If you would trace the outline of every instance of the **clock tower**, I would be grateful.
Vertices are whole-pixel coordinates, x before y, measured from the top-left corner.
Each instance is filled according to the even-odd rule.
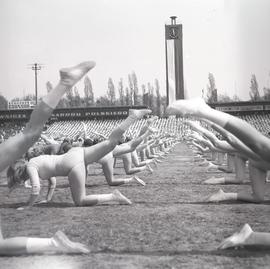
[[[183,68],[183,56],[182,33],[182,24],[176,24],[176,16],[171,16],[171,25],[165,25],[165,42],[166,64],[166,83],[167,101],[167,105],[174,101],[178,99],[184,99],[184,91]]]

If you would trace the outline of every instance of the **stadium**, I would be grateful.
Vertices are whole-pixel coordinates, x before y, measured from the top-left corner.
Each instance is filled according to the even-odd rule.
[[[228,4],[221,1],[207,1],[203,4],[198,2],[172,1],[166,5],[161,1],[152,5],[128,3],[116,0],[117,4],[79,0],[80,5],[71,0],[64,2],[60,0],[45,5],[40,1],[27,0],[25,6],[15,0],[5,1],[0,12],[7,28],[4,32],[3,59],[10,59],[11,63],[6,68],[0,63],[2,90],[0,99],[0,269],[91,268],[268,268],[270,261],[269,205],[270,135],[270,98],[269,77],[261,94],[258,84],[268,67],[264,45],[268,42],[265,27],[269,17],[262,5],[254,5],[253,0]],[[179,9],[183,21],[172,15],[160,34],[160,17]],[[35,94],[29,94],[29,79],[23,70],[22,65],[34,72]],[[245,41],[247,27],[252,21],[254,40]],[[138,71],[131,71],[125,80],[120,73],[134,66]],[[54,86],[47,77],[56,78],[56,68],[58,81]],[[202,87],[208,71],[208,85]],[[237,94],[248,95],[242,102]],[[116,76],[120,77],[116,88],[114,84]],[[73,25],[69,18],[74,12]],[[147,22],[137,18],[139,13]],[[213,73],[208,70],[215,70],[217,85]],[[89,50],[95,57],[89,59]],[[254,61],[254,51],[259,53]],[[33,19],[26,17],[31,12]],[[230,97],[225,91],[230,88]],[[245,44],[246,50],[239,50]],[[260,48],[254,49],[255,42]],[[46,85],[46,93],[41,85]],[[30,60],[35,64],[26,64]]]

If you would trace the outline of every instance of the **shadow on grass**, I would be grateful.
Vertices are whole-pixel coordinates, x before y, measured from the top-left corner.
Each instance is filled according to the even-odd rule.
[[[236,257],[240,258],[255,257],[264,257],[267,255],[269,255],[270,247],[253,246],[249,246],[240,249],[212,250],[182,250],[160,251],[147,251],[139,250],[141,251],[133,250],[122,250],[116,251],[112,249],[107,248],[99,251],[92,251],[91,254],[107,254],[124,255],[128,255],[151,256],[192,256],[215,256]]]

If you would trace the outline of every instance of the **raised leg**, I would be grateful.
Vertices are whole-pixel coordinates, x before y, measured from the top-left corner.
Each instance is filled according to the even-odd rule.
[[[43,127],[46,122],[51,115],[54,109],[57,105],[59,101],[62,96],[66,91],[68,89],[75,85],[89,70],[95,66],[95,62],[85,62],[73,67],[60,70],[60,81],[58,85],[45,96],[41,102],[36,106],[31,115],[30,119],[25,128],[22,132],[10,138],[1,144],[0,145],[0,171],[1,171],[18,159],[38,140],[43,129]]]

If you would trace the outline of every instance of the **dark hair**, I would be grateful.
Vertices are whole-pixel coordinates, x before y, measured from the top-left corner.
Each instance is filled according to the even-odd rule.
[[[11,188],[15,187],[15,185],[19,185],[28,179],[28,174],[27,176],[26,167],[27,162],[25,159],[21,159],[19,160],[18,160],[12,165],[8,167],[7,172],[7,182],[8,188],[12,189]]]
[[[72,148],[72,144],[68,142],[62,142],[62,143],[58,152],[57,155],[61,155],[67,152]]]
[[[73,141],[73,140],[67,137],[65,138],[64,139],[62,143],[72,143]]]
[[[88,147],[94,145],[94,141],[88,138],[87,138],[84,140],[83,147]]]

